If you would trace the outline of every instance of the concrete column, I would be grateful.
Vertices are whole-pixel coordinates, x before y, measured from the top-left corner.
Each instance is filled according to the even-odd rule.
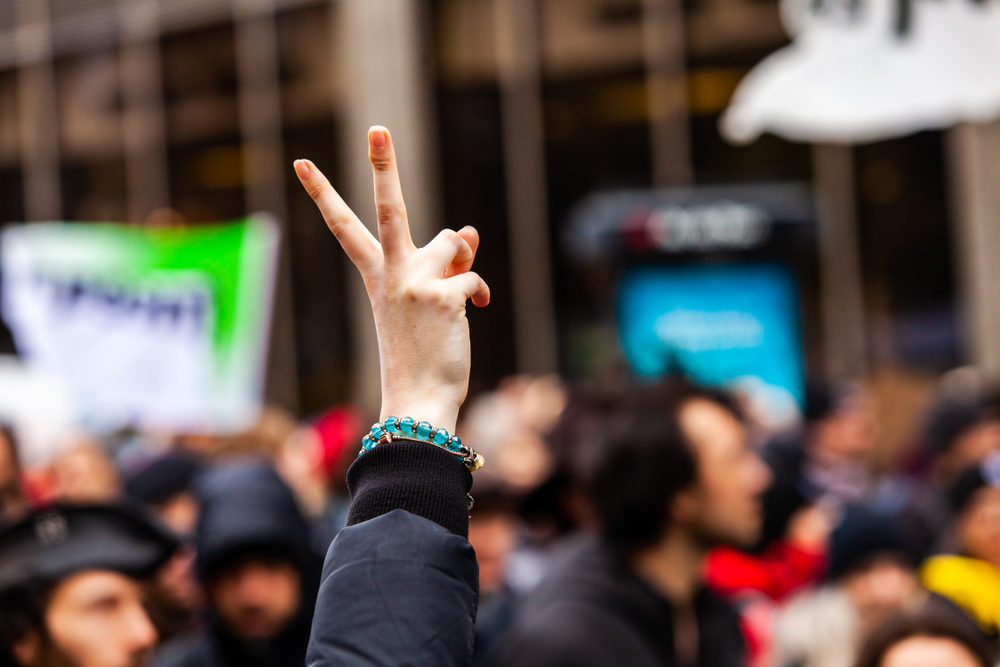
[[[558,362],[550,251],[544,133],[541,85],[541,61],[536,0],[494,0],[502,121],[515,338],[515,353],[519,372],[536,374],[556,371]]]
[[[652,177],[653,184],[660,187],[689,184],[693,181],[686,85],[686,67],[684,33],[684,16],[681,0],[643,0],[643,21],[642,25],[643,47],[646,64],[649,100]]]
[[[24,193],[27,220],[58,220],[62,215],[60,174],[59,169],[59,122],[56,104],[56,95],[52,56],[51,31],[48,0],[17,0],[15,8],[17,21],[16,46],[18,64],[18,86],[21,159],[24,172]]]
[[[297,363],[291,271],[290,238],[285,183],[285,177],[292,167],[285,161],[282,132],[281,93],[279,74],[280,55],[278,45],[273,0],[236,0],[233,5],[236,60],[239,88],[239,114],[242,143],[246,209],[248,213],[264,212],[275,219],[281,232],[265,387],[266,400],[293,410],[298,408]]]
[[[236,60],[239,85],[239,115],[242,140],[247,212],[266,211],[284,221],[286,213],[285,175],[289,168],[284,162],[282,131],[281,91],[278,71],[280,55],[278,49],[273,0],[236,0],[233,5]]]
[[[392,132],[413,240],[418,246],[427,243],[441,227],[436,136],[431,110],[430,46],[425,32],[426,6],[424,0],[341,0],[332,4],[332,36],[336,62],[330,64],[340,68],[339,89],[334,110],[343,139],[344,179],[334,185],[357,214],[377,235],[371,168],[368,161],[367,130],[374,124],[385,125]],[[380,400],[380,379],[377,342],[370,305],[360,279],[352,267],[351,312],[354,358],[354,398],[366,407],[377,408]]]
[[[168,165],[166,146],[166,123],[163,103],[161,63],[159,44],[159,3],[155,0],[119,0],[118,11],[121,36],[121,47],[119,64],[123,109],[123,131],[129,219],[134,222],[146,221],[152,212],[170,205]]]
[[[814,179],[816,186],[821,311],[824,348],[824,370],[830,378],[856,377],[866,371],[867,351],[863,283],[860,264],[857,231],[856,203],[854,193],[854,170],[852,149],[848,146],[832,145],[818,145],[813,148]]]
[[[951,176],[951,198],[954,203],[955,264],[959,272],[960,298],[966,342],[965,352],[968,361],[976,365],[993,381],[1000,380],[1000,217],[1000,160],[1000,120],[987,124],[964,124],[947,131],[946,138]]]

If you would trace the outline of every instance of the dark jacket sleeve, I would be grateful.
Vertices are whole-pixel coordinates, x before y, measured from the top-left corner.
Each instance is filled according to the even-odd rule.
[[[467,493],[471,486],[471,474],[453,455],[427,444],[401,442],[380,445],[357,460],[347,475],[353,499],[347,526],[335,539],[326,555],[307,657],[307,665],[467,665],[471,659],[478,592],[478,569],[473,549],[466,539],[468,528]]]

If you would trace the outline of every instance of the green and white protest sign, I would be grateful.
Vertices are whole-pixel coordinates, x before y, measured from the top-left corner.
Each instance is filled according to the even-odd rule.
[[[256,416],[261,398],[278,242],[277,226],[270,220],[253,217],[236,222],[175,228],[151,228],[112,224],[78,223],[41,223],[10,227],[0,235],[0,269],[2,273],[2,314],[13,334],[18,351],[27,364],[65,381],[82,421],[102,429],[125,425],[168,429],[231,430],[243,427]]]

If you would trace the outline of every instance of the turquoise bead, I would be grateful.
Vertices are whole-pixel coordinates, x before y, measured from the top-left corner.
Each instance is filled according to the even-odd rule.
[[[414,426],[414,420],[410,417],[403,417],[399,422],[398,426],[398,430],[408,433],[412,433]]]
[[[376,445],[377,441],[370,436],[365,436],[362,441],[362,446],[364,451],[368,451],[372,449]]]
[[[432,441],[437,445],[444,445],[449,442],[450,438],[450,434],[446,430],[442,428],[437,428],[432,437]]]
[[[398,426],[398,419],[394,416],[390,416],[385,419],[384,426],[385,430],[391,432],[397,430]]]
[[[374,424],[371,429],[371,437],[376,441],[380,439],[384,434],[384,430],[380,424]]]
[[[460,437],[456,435],[451,438],[447,445],[447,448],[452,451],[459,451],[462,447],[462,442]]]
[[[431,424],[425,421],[420,421],[416,426],[416,434],[419,438],[424,439],[428,439],[430,435],[433,428]]]

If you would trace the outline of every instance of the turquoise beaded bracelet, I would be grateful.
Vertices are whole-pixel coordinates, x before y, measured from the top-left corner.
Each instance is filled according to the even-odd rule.
[[[484,457],[465,445],[459,436],[449,434],[445,428],[436,428],[426,421],[416,421],[410,417],[399,418],[390,415],[381,423],[374,423],[369,433],[363,438],[359,457],[379,445],[398,439],[416,441],[434,445],[459,457],[471,472],[481,469],[485,462]]]

